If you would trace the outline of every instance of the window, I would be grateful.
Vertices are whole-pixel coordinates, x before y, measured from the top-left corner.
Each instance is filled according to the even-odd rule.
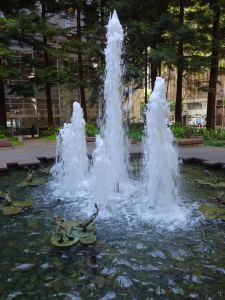
[[[188,103],[187,106],[188,110],[191,110],[202,109],[202,103],[198,102],[194,102],[192,103]]]

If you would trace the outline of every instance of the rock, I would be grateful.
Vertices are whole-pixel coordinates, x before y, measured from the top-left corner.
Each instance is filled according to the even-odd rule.
[[[14,271],[25,271],[30,269],[36,264],[22,264],[18,265],[10,270]]]

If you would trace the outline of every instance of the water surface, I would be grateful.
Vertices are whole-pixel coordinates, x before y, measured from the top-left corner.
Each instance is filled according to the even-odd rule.
[[[1,228],[1,237],[0,250],[1,256],[0,267],[1,271],[0,292],[0,299],[132,299],[225,299],[224,277],[225,271],[224,265],[225,249],[225,222],[218,220],[205,220],[197,210],[198,206],[205,203],[213,204],[216,196],[220,191],[199,185],[197,180],[205,176],[204,167],[196,165],[181,165],[181,194],[184,204],[191,208],[185,226],[180,225],[172,227],[149,222],[142,221],[134,214],[131,219],[109,218],[96,218],[97,236],[97,242],[93,245],[86,246],[78,244],[68,248],[59,248],[50,244],[50,237],[55,228],[52,224],[52,218],[57,214],[66,219],[82,219],[86,216],[85,208],[80,205],[76,205],[76,201],[81,202],[84,195],[80,194],[79,199],[64,199],[60,201],[54,196],[54,192],[48,184],[37,187],[19,188],[15,185],[26,177],[26,172],[22,170],[10,170],[0,177],[0,190],[9,182],[12,198],[17,200],[34,199],[35,205],[14,216],[5,216],[1,214],[0,222]],[[220,179],[224,179],[224,171],[212,170],[211,172]],[[133,164],[133,178],[138,177],[138,161]],[[37,169],[35,173],[40,177],[47,176]],[[97,259],[96,263],[92,263],[93,255]]]

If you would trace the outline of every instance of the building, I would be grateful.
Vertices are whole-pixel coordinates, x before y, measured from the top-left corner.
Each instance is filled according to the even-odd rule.
[[[35,125],[38,133],[48,128],[48,121],[46,97],[44,89],[35,87],[32,95],[23,96],[19,96],[15,92],[14,94],[10,93],[10,87],[18,85],[24,86],[24,89],[28,78],[32,78],[38,70],[38,68],[32,67],[29,64],[25,65],[23,58],[28,57],[34,59],[39,59],[40,52],[34,51],[31,47],[27,46],[22,48],[15,42],[13,42],[10,48],[14,51],[16,63],[15,61],[16,66],[24,69],[22,77],[15,80],[4,79],[4,87],[6,103],[7,121],[7,126],[10,130],[13,136],[20,135],[30,134],[30,129],[32,125]],[[61,126],[70,120],[72,112],[72,106],[74,101],[80,102],[81,97],[79,88],[71,90],[57,83],[51,85],[51,95],[54,125],[55,126]],[[68,11],[70,18],[62,18],[55,16],[50,21],[60,28],[71,28],[69,38],[76,33],[76,12]],[[99,112],[99,102],[94,106],[87,106],[87,113],[88,119],[95,119]],[[51,66],[54,68],[60,68],[58,59],[51,60]],[[71,54],[71,61],[77,62],[77,57],[75,54]],[[59,40],[52,41],[53,47],[57,48]],[[89,93],[88,89],[85,89],[85,98],[88,99]],[[3,61],[2,64],[7,64],[7,61]],[[37,35],[37,39],[42,38]]]
[[[204,72],[204,73],[196,75],[187,74],[184,78],[183,83],[183,99],[182,103],[183,107],[183,117],[185,125],[200,126],[205,126],[206,122],[207,106],[207,92],[209,76],[209,72]],[[225,75],[219,75],[218,80],[216,95],[216,126],[225,126],[225,120],[224,107],[221,100],[225,98]],[[168,102],[175,101],[176,97],[176,72],[173,72],[169,78],[166,78],[166,82],[167,98]],[[174,121],[174,111],[171,114],[171,120]]]

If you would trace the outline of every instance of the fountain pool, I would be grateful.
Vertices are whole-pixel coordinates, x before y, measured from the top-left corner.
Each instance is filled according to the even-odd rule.
[[[198,184],[197,179],[201,178],[204,170],[202,166],[188,165],[180,165],[182,180],[182,197],[187,205],[192,208],[184,227],[161,227],[156,224],[143,221],[136,223],[134,214],[134,220],[97,218],[95,223],[97,228],[97,242],[93,245],[77,245],[67,248],[57,248],[50,243],[50,237],[55,228],[51,223],[52,219],[56,214],[68,219],[82,219],[86,216],[85,209],[81,209],[80,205],[74,205],[74,198],[66,199],[59,201],[53,196],[51,188],[48,183],[37,187],[19,188],[15,185],[27,176],[23,170],[10,170],[0,179],[0,190],[10,182],[11,197],[18,200],[31,199],[35,200],[35,205],[16,215],[7,216],[1,215],[0,221],[1,229],[1,241],[0,245],[1,259],[0,265],[1,269],[0,299],[131,299],[224,299],[225,295],[224,279],[225,233],[225,223],[220,220],[206,220],[198,210],[198,206],[205,203],[213,203],[218,191]],[[139,160],[133,159],[131,165],[133,178],[139,178]],[[211,171],[220,179],[224,179],[224,171]],[[42,178],[43,174],[38,169],[34,172]],[[97,260],[95,264],[91,263],[93,255]],[[78,201],[82,201],[84,195],[80,195]]]

